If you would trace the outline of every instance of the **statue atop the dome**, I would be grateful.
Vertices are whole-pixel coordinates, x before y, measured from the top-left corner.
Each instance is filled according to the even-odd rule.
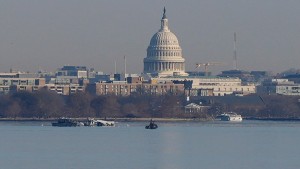
[[[164,13],[163,14],[163,18],[161,19],[166,19],[166,9],[165,6],[163,11]]]

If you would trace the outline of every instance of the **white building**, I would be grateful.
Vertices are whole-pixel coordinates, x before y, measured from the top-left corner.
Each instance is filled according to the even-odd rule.
[[[63,67],[59,69],[56,73],[56,77],[61,76],[59,77],[64,77],[68,78],[72,77],[73,78],[79,78],[77,79],[83,78],[87,78],[88,76],[88,72],[86,67],[84,66],[63,66]]]
[[[37,90],[41,88],[45,85],[45,78],[38,78],[36,75],[27,73],[15,72],[17,73],[11,72],[13,73],[0,73],[0,94],[7,94],[11,92],[22,91],[33,91]]]
[[[209,106],[204,106],[193,103],[191,103],[185,106],[185,113],[200,113],[206,111],[211,107]]]
[[[179,44],[179,42],[175,34],[171,32],[168,26],[168,20],[166,16],[166,11],[164,7],[164,12],[161,21],[161,27],[159,31],[153,35],[147,50],[147,56],[144,60],[144,73],[149,74],[160,77],[166,76],[181,75],[187,75],[185,72],[185,60],[182,56],[182,50]]]
[[[256,86],[254,85],[242,85],[241,79],[237,78],[233,78],[211,77],[163,77],[161,78],[154,78],[152,79],[158,82],[156,83],[166,83],[170,81],[183,81],[181,82],[187,81],[191,81],[192,83],[190,87],[189,88],[191,91],[189,95],[196,96],[210,96],[209,92],[202,92],[205,91],[212,91],[212,96],[223,96],[233,94],[245,95],[253,93],[256,93]]]
[[[271,94],[288,95],[300,95],[300,84],[296,84],[292,81],[290,81],[287,79],[273,79],[265,81],[261,85],[257,87],[257,92],[260,94]]]

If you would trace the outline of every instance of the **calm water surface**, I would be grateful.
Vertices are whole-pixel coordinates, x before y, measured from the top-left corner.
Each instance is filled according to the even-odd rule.
[[[191,122],[171,123],[158,123],[159,127],[157,130],[148,130],[144,129],[145,123],[139,122],[125,123],[117,123],[117,127],[74,127],[68,128],[52,127],[48,122],[0,122],[0,168],[7,169],[116,169],[300,169],[300,122],[275,122],[245,121],[241,123],[215,122],[201,122],[195,123]]]

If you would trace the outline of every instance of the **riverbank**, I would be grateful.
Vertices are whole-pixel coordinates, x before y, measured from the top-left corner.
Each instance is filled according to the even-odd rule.
[[[214,121],[214,119],[212,118],[94,118],[97,119],[108,120],[112,121],[121,122],[147,122],[151,120],[159,122],[197,122]],[[300,118],[293,118],[287,117],[289,118],[273,117],[243,117],[243,120],[250,120],[269,121],[300,121]],[[51,122],[53,121],[57,121],[57,118],[0,118],[0,121],[47,121]],[[72,118],[78,121],[84,121],[88,118]]]
[[[268,121],[300,121],[300,118],[289,117],[285,118],[279,117],[243,117],[244,120],[253,120]]]
[[[201,118],[96,118],[94,119],[99,119],[112,121],[121,122],[147,122],[151,120],[159,122],[193,122],[213,121],[213,119],[212,118],[208,119]],[[57,121],[58,118],[0,118],[0,121],[51,121]],[[71,118],[79,121],[84,121],[88,118]]]

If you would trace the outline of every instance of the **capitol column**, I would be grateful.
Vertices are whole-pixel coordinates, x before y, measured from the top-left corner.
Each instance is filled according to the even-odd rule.
[[[158,70],[161,71],[161,62],[159,62],[158,65]]]
[[[149,63],[146,63],[145,67],[147,72],[148,70],[149,72]]]
[[[158,71],[161,71],[161,62],[159,62],[158,65]]]
[[[151,64],[151,71],[154,71],[154,65],[152,61]]]
[[[152,62],[152,70],[155,71],[155,64],[156,63]]]

